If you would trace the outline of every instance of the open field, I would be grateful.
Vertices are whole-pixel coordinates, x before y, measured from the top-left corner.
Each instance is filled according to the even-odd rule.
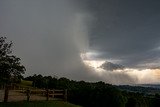
[[[1,101],[0,106],[1,107],[82,107],[80,106],[74,105],[66,102],[60,101],[35,101],[33,102],[14,102],[2,103]]]

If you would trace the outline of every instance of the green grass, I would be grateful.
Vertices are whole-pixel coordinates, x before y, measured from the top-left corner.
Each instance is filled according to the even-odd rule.
[[[32,85],[33,81],[21,80],[21,82],[14,85],[21,87],[21,88],[25,88],[28,89],[26,88],[34,89],[34,87],[32,87]]]
[[[1,102],[0,105],[0,107],[82,107],[80,106],[79,106],[65,102],[61,101],[34,101],[32,102],[11,102],[5,103]]]
[[[23,85],[28,86],[32,86],[33,81],[32,83],[32,81],[23,80],[22,79],[20,84]]]

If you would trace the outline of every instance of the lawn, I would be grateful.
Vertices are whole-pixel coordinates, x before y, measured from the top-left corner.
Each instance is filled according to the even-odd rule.
[[[0,105],[0,107],[82,107],[80,106],[79,106],[65,102],[61,101],[34,101],[32,102],[11,102],[5,103],[1,102]]]
[[[19,84],[27,86],[32,86],[33,81],[21,80],[21,83]]]

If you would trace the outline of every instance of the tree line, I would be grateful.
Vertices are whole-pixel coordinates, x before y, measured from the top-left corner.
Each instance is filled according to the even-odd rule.
[[[156,107],[160,106],[160,95],[158,94],[151,96],[145,96],[145,94],[143,93],[137,92],[133,92],[122,90],[116,86],[109,84],[105,83],[101,81],[93,83],[89,82],[82,81],[78,81],[70,80],[64,77],[60,78],[48,76],[36,75],[35,73],[35,75],[24,78],[24,80],[26,80],[33,81],[32,86],[35,87],[39,88],[56,89],[67,89],[68,91],[68,101],[75,104],[81,105],[85,107]]]

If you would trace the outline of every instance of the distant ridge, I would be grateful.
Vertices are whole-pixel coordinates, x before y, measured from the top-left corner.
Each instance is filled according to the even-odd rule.
[[[160,89],[160,84],[136,84],[136,86],[147,87],[155,88]]]

